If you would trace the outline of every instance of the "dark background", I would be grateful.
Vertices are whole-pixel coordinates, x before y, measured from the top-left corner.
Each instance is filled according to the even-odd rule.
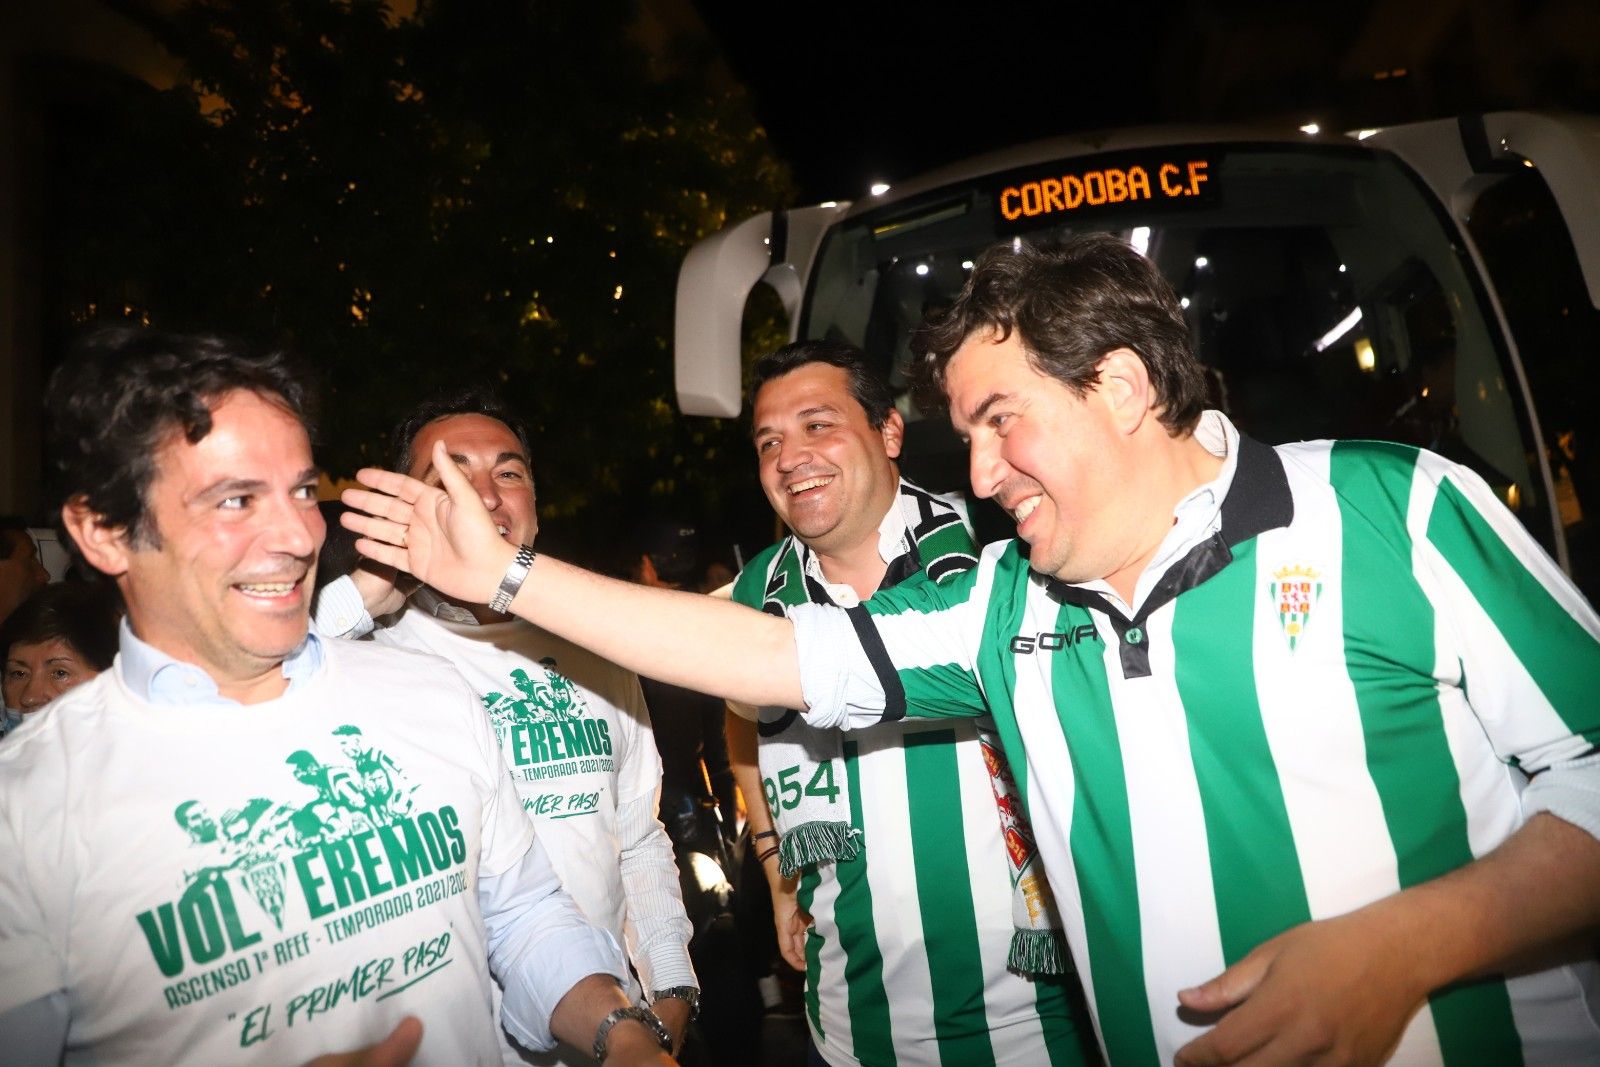
[[[1308,4],[1246,0],[968,5],[818,1],[787,6],[707,0],[0,0],[0,199],[11,225],[0,232],[0,321],[11,311],[10,333],[0,338],[0,509],[48,523],[39,396],[49,372],[78,332],[109,321],[238,332],[288,343],[318,367],[330,402],[318,456],[336,478],[388,456],[387,427],[420,395],[460,381],[495,381],[532,425],[546,543],[602,568],[624,566],[639,516],[666,513],[700,520],[714,543],[759,547],[774,533],[741,423],[677,416],[672,389],[672,318],[677,269],[694,242],[765,209],[865,197],[872,181],[896,182],[967,156],[1062,133],[1157,123],[1266,123],[1281,131],[1312,120],[1336,131],[1512,106],[1600,112],[1600,5],[1590,0],[1398,0]],[[784,340],[770,300],[751,320],[747,359]]]
[[[1600,6],[1586,0],[1363,0],[1321,4],[1276,0],[1183,0],[943,5],[822,1],[787,8],[729,0],[695,0],[697,8],[736,77],[747,87],[776,150],[791,163],[805,200],[859,198],[873,180],[894,181],[969,155],[1060,133],[1167,122],[1319,122],[1324,129],[1343,130],[1508,106],[1595,110],[1600,107]]]

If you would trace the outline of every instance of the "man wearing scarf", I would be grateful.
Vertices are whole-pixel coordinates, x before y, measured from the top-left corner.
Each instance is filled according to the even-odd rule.
[[[730,750],[751,815],[752,840],[771,889],[781,952],[806,975],[805,1011],[815,1045],[812,1062],[838,1067],[886,1064],[1083,1063],[1075,991],[1048,887],[991,723],[967,720],[906,723],[854,736],[809,727],[795,712],[765,707],[729,717]],[[870,371],[860,349],[830,340],[790,344],[759,361],[754,376],[752,432],[763,489],[792,534],[752,559],[734,584],[733,599],[779,616],[803,602],[852,607],[924,570],[938,582],[974,566],[976,550],[961,513],[950,502],[903,479],[896,468],[904,428],[887,383]]]

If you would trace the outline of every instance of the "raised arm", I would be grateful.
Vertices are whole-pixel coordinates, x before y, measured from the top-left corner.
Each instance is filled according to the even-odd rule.
[[[541,554],[510,604],[510,612],[638,673],[745,703],[804,707],[792,626],[784,620],[723,600],[692,593],[655,589],[598,576]],[[440,592],[476,603],[490,603],[518,550],[501,539],[476,493],[448,456],[443,441],[435,443],[434,468],[443,480],[443,490],[396,473],[366,468],[356,476],[370,490],[346,490],[343,502],[367,514],[345,513],[341,522],[362,536],[355,544],[362,556],[409,572]]]

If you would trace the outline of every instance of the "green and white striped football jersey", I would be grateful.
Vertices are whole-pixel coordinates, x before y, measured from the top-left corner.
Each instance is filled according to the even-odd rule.
[[[972,721],[899,723],[846,740],[843,760],[852,802],[851,824],[862,831],[862,852],[854,860],[810,866],[802,871],[798,902],[816,919],[807,943],[805,1010],[818,1048],[831,1067],[898,1065],[1082,1065],[1089,1021],[1077,1019],[1066,980],[1026,980],[1006,968],[1013,931],[1010,878],[993,795]]]
[[[1175,1051],[1204,1030],[1178,1017],[1177,991],[1213,977],[1262,942],[1301,922],[1338,915],[1470,863],[1520,828],[1523,776],[1590,754],[1600,739],[1600,619],[1477,476],[1432,454],[1386,443],[1314,442],[1271,448],[1236,436],[1229,425],[1231,478],[1216,522],[1167,568],[1129,617],[1096,592],[1032,574],[1016,542],[988,546],[977,568],[941,586],[914,579],[854,610],[862,648],[842,702],[807,713],[814,725],[866,725],[886,718],[993,714],[1022,790],[1107,1056],[1116,1067],[1170,1063]],[[1395,1064],[1600,1064],[1600,980],[1590,951],[1548,970],[1459,984],[1434,994],[1403,1034]],[[802,660],[818,633],[809,608],[795,613]]]
[[[900,723],[846,739],[841,758],[851,825],[860,831],[861,853],[853,860],[803,867],[797,900],[816,920],[807,939],[805,1010],[817,1048],[831,1067],[980,1067],[988,1064],[1057,1067],[1093,1062],[1085,1053],[1088,1025],[1070,980],[1027,980],[1006,970],[1014,927],[1010,876],[995,799],[973,721]],[[788,537],[750,561],[735,586],[734,599],[758,607],[770,589],[807,582],[809,598],[827,602],[827,594],[805,574],[804,546]],[[888,582],[932,569],[941,578],[972,563],[970,540],[962,529],[926,522],[911,526],[927,558],[909,551],[890,564]],[[902,481],[901,495],[913,511],[929,494]],[[805,787],[826,791],[831,783],[816,780]]]

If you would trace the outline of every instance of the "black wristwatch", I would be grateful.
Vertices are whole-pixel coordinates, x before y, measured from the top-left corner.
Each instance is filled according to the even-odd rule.
[[[613,1010],[601,1023],[596,1032],[592,1049],[592,1056],[599,1063],[603,1063],[607,1054],[608,1037],[613,1027],[622,1019],[634,1019],[648,1028],[659,1042],[663,1050],[670,1055],[674,1049],[671,1035],[659,1018],[648,1007],[630,1006]]]
[[[674,998],[682,1000],[688,1005],[690,1012],[690,1021],[695,1021],[699,1018],[700,1002],[700,990],[694,986],[682,985],[652,991],[649,998],[652,1006],[664,998]]]

